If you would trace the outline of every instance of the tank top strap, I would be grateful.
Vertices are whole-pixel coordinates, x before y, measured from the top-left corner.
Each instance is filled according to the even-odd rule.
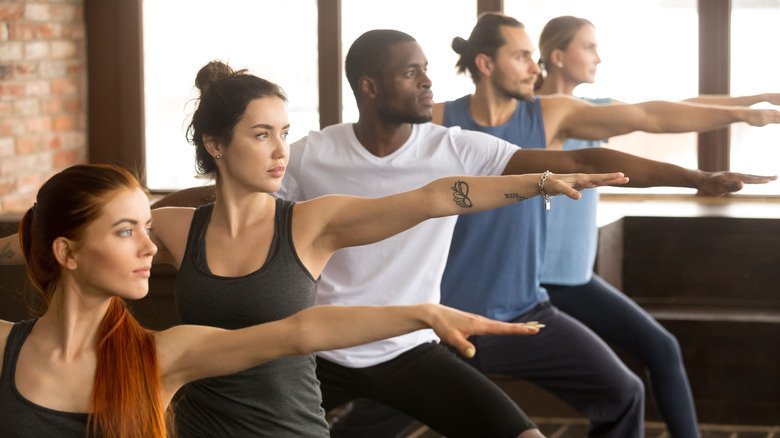
[[[7,340],[4,353],[2,371],[0,375],[0,387],[5,387],[9,385],[14,372],[20,351],[24,341],[31,331],[37,319],[32,319],[15,323],[12,327]]]
[[[280,198],[276,198],[275,230],[275,233],[278,239],[279,244],[289,247],[291,249],[293,248],[292,241],[291,222],[292,224],[292,212],[295,202]]]

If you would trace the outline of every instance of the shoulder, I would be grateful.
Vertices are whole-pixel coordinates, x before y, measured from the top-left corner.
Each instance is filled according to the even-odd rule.
[[[2,365],[6,345],[10,332],[14,325],[13,323],[6,321],[0,320],[0,370]]]

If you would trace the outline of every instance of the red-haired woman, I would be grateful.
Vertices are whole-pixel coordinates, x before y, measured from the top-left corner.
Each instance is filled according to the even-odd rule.
[[[156,333],[142,328],[125,307],[124,299],[140,299],[147,294],[151,263],[157,249],[150,238],[151,214],[147,197],[136,179],[124,169],[106,165],[79,165],[64,170],[46,182],[39,191],[36,204],[27,211],[20,226],[21,245],[32,282],[49,304],[42,317],[14,324],[0,320],[0,421],[3,437],[51,436],[66,437],[102,436],[109,437],[166,437],[166,411],[173,395],[184,384],[197,379],[232,373],[282,356],[305,355],[318,350],[350,346],[432,327],[441,338],[468,356],[475,354],[466,337],[473,334],[529,334],[539,329],[521,324],[500,323],[437,305],[382,307],[311,307],[288,318],[233,331],[203,326],[179,326]]]

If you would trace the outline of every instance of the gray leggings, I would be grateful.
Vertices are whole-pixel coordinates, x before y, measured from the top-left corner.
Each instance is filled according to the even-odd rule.
[[[535,383],[561,398],[591,420],[589,437],[642,437],[644,433],[644,388],[641,380],[628,369],[602,340],[581,323],[546,302],[515,319],[515,321],[538,321],[547,325],[535,336],[485,336],[472,339],[477,348],[477,355],[467,363],[486,374],[498,374],[524,379]],[[358,401],[353,404],[353,408],[336,422],[331,430],[331,436],[335,438],[351,436],[356,427],[365,429],[367,421],[377,421],[378,414],[384,410],[385,421],[377,422],[378,426],[399,424],[390,420],[397,414],[384,407],[379,407],[366,401]],[[374,427],[370,433],[362,436],[387,437],[397,436],[398,429],[384,430]],[[365,417],[362,412],[371,413]]]

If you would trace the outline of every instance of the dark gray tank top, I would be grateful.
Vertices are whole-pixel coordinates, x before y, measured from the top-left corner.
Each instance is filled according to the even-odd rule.
[[[319,382],[316,378],[314,355],[285,357],[232,375],[200,380],[184,386],[175,397],[175,416],[179,437],[229,437],[287,436],[324,437],[329,436],[322,406]],[[208,268],[205,253],[205,235],[214,204],[204,205],[195,211],[182,264],[176,277],[175,294],[177,312],[183,323],[203,325],[234,329],[282,319],[314,304],[316,282],[300,261],[294,249],[290,232],[293,202],[277,199],[274,236],[265,264],[256,271],[241,277],[224,277],[212,274]]]
[[[85,438],[86,434],[86,429],[88,414],[84,413],[74,413],[57,411],[40,406],[24,398],[18,391],[15,385],[15,374],[19,353],[24,342],[37,320],[29,320],[14,324],[9,334],[4,353],[2,371],[0,375],[0,436],[9,438],[28,437],[62,437]]]

